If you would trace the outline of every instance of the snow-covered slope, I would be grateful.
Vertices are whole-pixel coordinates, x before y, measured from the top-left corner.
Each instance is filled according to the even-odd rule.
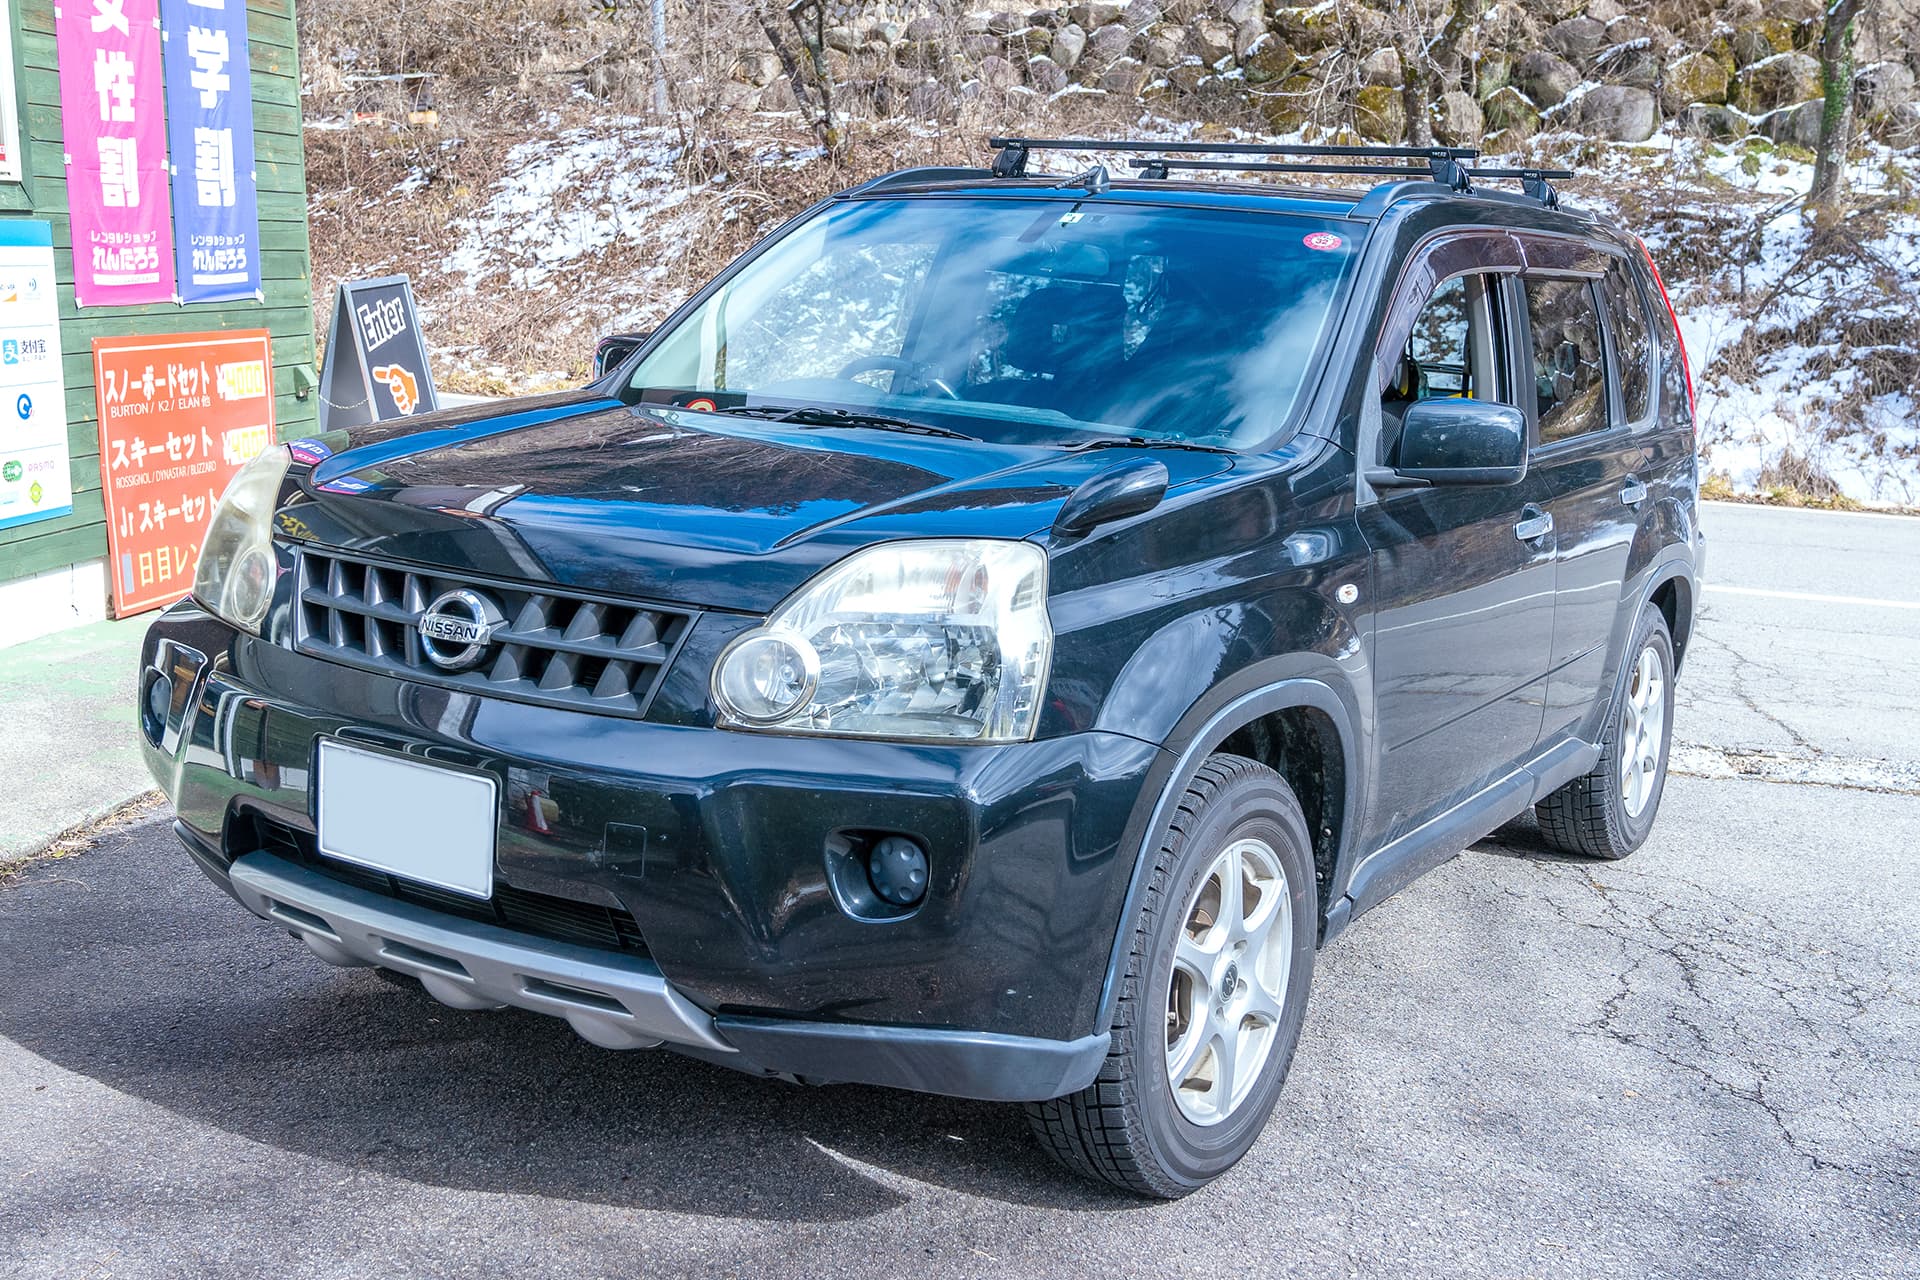
[[[1920,300],[1920,213],[1914,212],[1920,153],[1869,146],[1850,177],[1864,209],[1817,250],[1798,197],[1808,189],[1811,168],[1760,139],[1724,146],[1662,132],[1643,144],[1603,144],[1571,134],[1537,137],[1519,159],[1535,164],[1573,158],[1584,176],[1564,188],[1567,205],[1597,208],[1645,238],[1665,273],[1694,365],[1704,469],[1736,491],[1754,492],[1788,482],[1822,497],[1825,477],[1845,499],[1876,505],[1920,506]],[[470,214],[452,222],[436,259],[421,264],[420,293],[428,310],[495,306],[537,318],[548,355],[533,366],[505,370],[480,349],[453,349],[454,358],[517,386],[545,386],[577,376],[598,332],[655,324],[725,259],[712,245],[721,227],[731,247],[771,228],[824,190],[858,181],[861,172],[815,173],[825,163],[789,117],[756,116],[760,136],[735,145],[737,172],[686,180],[677,132],[633,118],[610,117],[559,128],[511,148],[502,178]],[[1131,131],[1136,136],[1187,137],[1197,126],[1145,117]],[[916,132],[909,164],[943,144]],[[962,139],[945,159],[978,161],[971,139]]]

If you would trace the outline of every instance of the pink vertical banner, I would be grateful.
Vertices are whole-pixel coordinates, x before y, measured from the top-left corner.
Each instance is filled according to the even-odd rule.
[[[124,305],[175,300],[175,275],[168,177],[158,0],[57,0],[56,31],[75,269],[76,303],[81,306]]]

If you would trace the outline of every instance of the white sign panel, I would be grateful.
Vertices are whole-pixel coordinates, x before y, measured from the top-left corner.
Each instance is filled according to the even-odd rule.
[[[0,219],[0,529],[67,514],[72,510],[71,477],[54,262],[50,223],[36,220]]]

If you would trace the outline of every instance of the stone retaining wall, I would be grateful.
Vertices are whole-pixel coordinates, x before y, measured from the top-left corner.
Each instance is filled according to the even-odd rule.
[[[1038,8],[997,0],[960,10],[929,4],[827,0],[823,56],[839,102],[873,113],[940,119],[979,94],[1093,94],[1181,100],[1212,118],[1287,134],[1312,124],[1378,142],[1401,142],[1406,133],[1400,48],[1429,47],[1431,130],[1438,141],[1504,151],[1540,130],[1570,129],[1618,141],[1643,141],[1670,119],[1719,140],[1757,134],[1809,147],[1818,135],[1820,0],[1661,0],[1630,13],[1616,0],[1462,3],[1437,18],[1427,41],[1405,41],[1390,10],[1331,0],[1308,7],[1274,7],[1262,0],[1106,0]],[[1856,106],[1864,129],[1895,142],[1920,142],[1915,85],[1920,53],[1863,63],[1856,78]],[[765,44],[741,49],[727,94],[735,104],[790,105],[778,57]]]

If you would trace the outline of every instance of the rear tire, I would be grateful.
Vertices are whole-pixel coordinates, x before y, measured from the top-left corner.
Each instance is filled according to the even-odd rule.
[[[1116,1005],[1109,1054],[1095,1082],[1078,1094],[1027,1106],[1029,1120],[1042,1145],[1068,1169],[1144,1196],[1173,1200],[1217,1178],[1243,1157],[1261,1133],[1280,1093],[1303,1023],[1315,954],[1318,899],[1307,824],[1291,788],[1273,771],[1250,759],[1223,754],[1209,757],[1186,790],[1155,858],[1139,915],[1129,925],[1127,964]]]
[[[1658,609],[1648,608],[1628,651],[1629,659],[1608,712],[1600,760],[1590,773],[1567,784],[1535,806],[1539,825],[1546,842],[1558,851],[1607,860],[1623,859],[1641,846],[1651,829],[1664,789],[1672,726],[1674,653],[1666,621]]]

